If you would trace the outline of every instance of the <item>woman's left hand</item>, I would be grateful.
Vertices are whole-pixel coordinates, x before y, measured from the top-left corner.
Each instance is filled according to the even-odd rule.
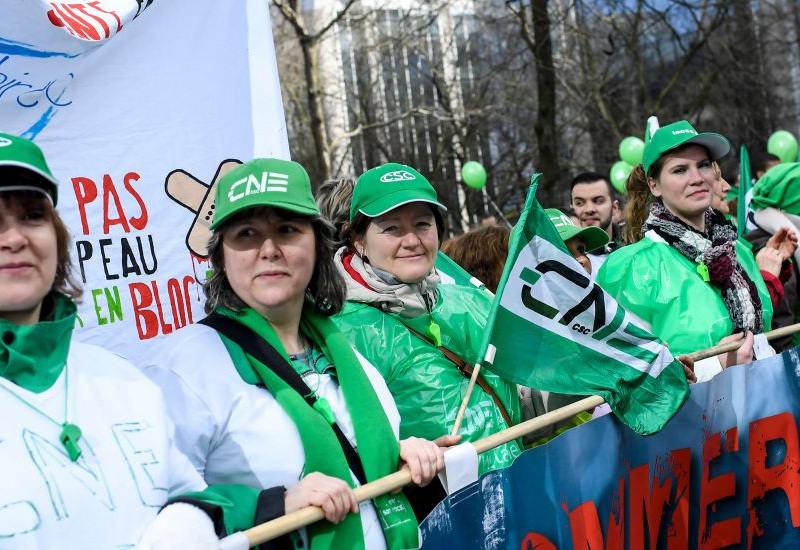
[[[423,487],[430,483],[433,479],[444,467],[444,453],[443,448],[436,443],[422,438],[410,437],[399,442],[400,448],[401,467],[405,465],[409,468],[413,482],[417,485]]]

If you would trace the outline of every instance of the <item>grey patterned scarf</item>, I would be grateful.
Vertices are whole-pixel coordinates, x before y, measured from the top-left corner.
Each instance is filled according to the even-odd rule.
[[[706,234],[702,234],[678,218],[663,205],[660,200],[651,203],[649,216],[643,226],[643,231],[653,230],[670,245],[691,261],[698,264],[698,273],[707,267],[708,281],[720,289],[722,297],[734,326],[734,332],[749,330],[757,334],[763,332],[763,323],[762,304],[756,286],[737,260],[735,246],[737,235],[734,226],[719,212],[710,207],[705,213]]]
[[[416,317],[430,312],[437,300],[436,288],[441,280],[435,269],[421,282],[413,285],[400,282],[389,273],[376,269],[356,254],[349,253],[345,246],[336,252],[335,264],[346,281],[347,289],[347,300],[369,304],[384,311],[400,314],[409,317]]]

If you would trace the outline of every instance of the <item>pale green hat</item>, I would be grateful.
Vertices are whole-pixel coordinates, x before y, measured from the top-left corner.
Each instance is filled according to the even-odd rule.
[[[648,175],[651,166],[666,152],[688,144],[695,144],[703,146],[710,152],[712,160],[716,160],[728,154],[731,148],[730,142],[722,135],[715,133],[698,133],[687,120],[682,120],[657,129],[651,136],[649,124],[645,139],[645,144],[642,163],[645,175]]]
[[[440,203],[435,190],[428,180],[414,168],[396,163],[388,163],[369,170],[360,176],[354,188],[350,211],[351,223],[359,212],[371,218],[379,216],[402,205],[414,202],[427,202],[446,212],[446,207]]]

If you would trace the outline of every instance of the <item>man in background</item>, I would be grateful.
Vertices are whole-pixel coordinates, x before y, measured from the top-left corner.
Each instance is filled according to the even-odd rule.
[[[581,227],[595,226],[605,231],[609,239],[607,244],[599,248],[589,251],[588,255],[594,274],[598,271],[608,254],[620,246],[620,230],[612,221],[614,217],[618,217],[620,212],[619,201],[614,199],[611,185],[606,176],[595,172],[585,172],[576,176],[571,183],[571,204],[579,220]]]

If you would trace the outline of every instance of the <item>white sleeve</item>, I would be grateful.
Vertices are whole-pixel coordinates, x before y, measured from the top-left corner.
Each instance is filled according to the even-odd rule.
[[[169,415],[174,425],[174,439],[180,454],[189,460],[201,477],[204,477],[206,460],[213,447],[213,441],[217,426],[216,420],[203,400],[183,381],[179,375],[168,369],[151,365],[144,368],[145,374],[152,380],[159,385],[163,393]],[[181,462],[181,458],[175,460]]]
[[[170,437],[169,464],[170,484],[168,495],[171,498],[189,492],[201,491],[207,488],[207,484],[202,477],[198,470],[188,459],[179,448],[175,441],[175,429],[171,419],[168,419]]]

